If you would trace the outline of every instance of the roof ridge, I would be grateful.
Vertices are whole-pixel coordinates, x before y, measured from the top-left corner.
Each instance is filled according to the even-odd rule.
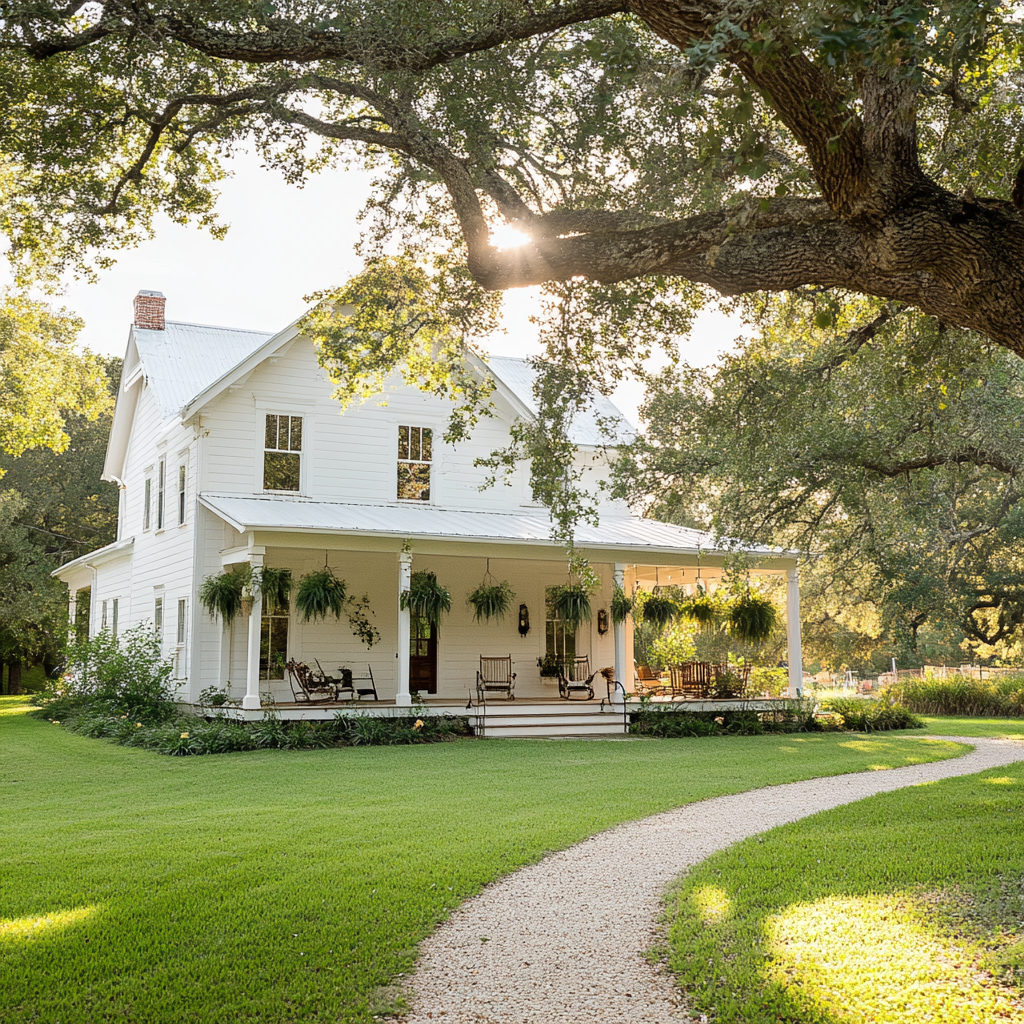
[[[214,330],[231,331],[239,333],[259,334],[263,335],[272,336],[277,332],[251,328],[229,327],[225,326],[182,321],[167,320],[165,325],[196,327]]]

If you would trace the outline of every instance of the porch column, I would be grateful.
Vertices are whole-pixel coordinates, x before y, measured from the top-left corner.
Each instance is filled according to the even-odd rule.
[[[410,652],[411,618],[409,608],[401,608],[401,594],[411,588],[411,574],[412,556],[410,552],[402,551],[399,555],[398,602],[398,642],[397,659],[398,663],[396,705],[402,707],[410,707],[412,703],[410,688]]]
[[[254,595],[248,626],[246,693],[242,701],[242,708],[248,710],[259,710],[261,706],[259,686],[261,628],[262,612],[262,595],[258,587]],[[248,559],[254,570],[263,567],[263,554],[251,554]]]
[[[614,650],[614,664],[615,680],[622,685],[622,689],[615,688],[612,695],[612,702],[620,704],[624,702],[624,691],[627,687],[628,673],[626,661],[626,621],[613,623]],[[626,563],[614,563],[613,578],[615,587],[625,590],[625,577]]]
[[[799,570],[794,568],[786,570],[787,588],[787,631],[789,674],[789,697],[802,697],[803,681],[801,627],[800,612]]]

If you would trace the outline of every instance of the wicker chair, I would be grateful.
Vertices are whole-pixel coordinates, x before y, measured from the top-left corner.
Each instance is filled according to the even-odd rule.
[[[658,673],[654,670],[647,666],[636,666],[635,691],[638,696],[646,696],[661,695],[665,693],[665,687]]]
[[[476,685],[478,700],[484,702],[489,693],[504,694],[507,700],[514,700],[514,689],[516,674],[512,670],[512,660],[510,655],[506,657],[489,657],[481,656],[479,668],[477,672]]]
[[[559,694],[562,699],[569,700],[574,693],[586,693],[585,699],[594,699],[593,679],[598,672],[590,670],[589,656],[576,656],[566,667],[559,669]]]

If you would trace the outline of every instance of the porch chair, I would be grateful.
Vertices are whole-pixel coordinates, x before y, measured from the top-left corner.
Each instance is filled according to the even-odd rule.
[[[585,699],[594,699],[593,679],[597,672],[590,671],[589,656],[585,655],[576,657],[559,669],[559,696],[563,699],[569,700],[574,692],[586,693]]]
[[[353,686],[353,678],[351,670],[344,668],[339,669],[341,677],[328,676],[324,670],[318,659],[314,659],[319,671],[319,678],[321,682],[334,688],[336,699],[340,701],[344,696],[348,699],[355,699],[355,692]]]
[[[719,664],[712,667],[716,697],[720,699],[742,699],[745,695],[752,666],[748,665],[740,667],[731,667],[727,664]],[[726,683],[721,680],[730,673],[738,679],[736,683]]]
[[[286,665],[288,677],[296,703],[324,703],[336,700],[336,690],[333,684],[324,679],[317,679],[311,667],[292,658]]]
[[[689,662],[681,664],[671,665],[669,670],[672,695],[688,698],[699,699],[707,697],[710,679],[710,667],[707,663],[695,662]]]
[[[372,668],[368,663],[367,668],[367,674],[364,676],[352,676],[350,681],[355,691],[356,698],[361,700],[371,698],[375,701],[379,700],[375,685],[375,681],[372,672]],[[343,673],[349,670],[342,669]]]
[[[507,700],[514,700],[514,689],[516,674],[512,670],[512,660],[510,655],[506,657],[480,657],[480,664],[476,678],[476,685],[478,701],[484,702],[488,693],[499,693],[504,691]]]
[[[664,687],[659,675],[656,671],[647,666],[635,666],[635,691],[638,696],[652,695],[661,695],[664,691]]]

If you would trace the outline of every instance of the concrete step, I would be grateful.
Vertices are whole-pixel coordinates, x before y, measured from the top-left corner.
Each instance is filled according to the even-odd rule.
[[[551,725],[530,725],[526,724],[512,725],[500,725],[488,724],[484,730],[475,729],[476,734],[488,738],[504,738],[523,737],[546,738],[599,736],[621,736],[625,734],[621,719],[617,722],[600,722]]]
[[[492,738],[513,737],[554,737],[623,735],[625,731],[621,706],[602,708],[599,702],[563,702],[528,705],[513,702],[476,707],[469,716],[470,725],[478,735]]]

